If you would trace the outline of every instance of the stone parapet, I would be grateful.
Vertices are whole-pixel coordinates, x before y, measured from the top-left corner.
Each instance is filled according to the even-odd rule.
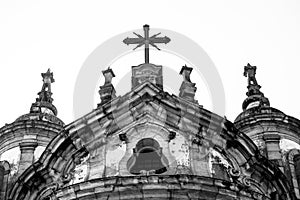
[[[177,175],[165,175],[139,176],[116,177],[96,179],[63,188],[56,192],[56,198],[63,200],[80,200],[87,199],[91,200],[98,199],[141,199],[181,199],[179,200],[187,199],[189,200],[194,199],[214,200],[221,199],[231,200],[238,199],[248,200],[259,199],[269,199],[271,198],[249,188],[245,191],[235,183],[213,178],[190,175]]]

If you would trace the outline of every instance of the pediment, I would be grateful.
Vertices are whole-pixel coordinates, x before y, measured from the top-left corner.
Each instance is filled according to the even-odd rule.
[[[80,130],[88,124],[91,129],[95,132],[102,132],[100,133],[110,135],[135,122],[146,115],[152,116],[161,123],[171,128],[190,132],[196,134],[201,126],[208,128],[219,129],[224,120],[223,118],[208,111],[198,104],[194,103],[188,102],[174,95],[171,95],[150,82],[145,82],[132,90],[132,91],[120,97],[118,97],[100,107],[99,107],[90,113],[74,122],[69,126],[75,126],[74,130]]]

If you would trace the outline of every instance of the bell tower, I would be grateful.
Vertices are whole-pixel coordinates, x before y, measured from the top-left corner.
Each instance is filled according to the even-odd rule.
[[[51,85],[54,81],[53,74],[49,68],[46,73],[42,73],[43,83],[41,91],[39,92],[35,102],[31,104],[30,112],[19,117],[15,121],[0,128],[0,162],[7,162],[11,169],[5,170],[10,172],[7,174],[5,191],[2,191],[2,197],[10,188],[10,187],[24,171],[36,161],[50,142],[57,134],[63,130],[64,122],[57,117],[57,109],[52,103],[53,101],[51,89]]]

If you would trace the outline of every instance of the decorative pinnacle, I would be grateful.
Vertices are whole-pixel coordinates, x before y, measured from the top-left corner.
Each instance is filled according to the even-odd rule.
[[[112,82],[112,78],[116,76],[115,75],[111,68],[109,66],[108,69],[107,69],[103,71],[102,72],[105,78],[105,84],[111,84]]]
[[[43,85],[41,90],[42,91],[38,93],[39,97],[37,100],[38,101],[42,101],[52,103],[53,99],[51,97],[52,93],[51,92],[51,83],[53,83],[55,81],[53,77],[53,73],[49,71],[51,70],[49,68],[46,73],[41,73],[41,75],[43,78]]]
[[[128,38],[128,37],[123,40],[124,43],[128,45],[131,44],[137,44],[137,46],[132,50],[134,50],[144,45],[145,45],[145,63],[149,63],[149,44],[154,47],[158,50],[162,50],[157,46],[154,44],[162,43],[166,44],[171,41],[167,36],[163,37],[156,37],[162,33],[158,33],[149,37],[149,34],[150,26],[146,24],[143,26],[144,32],[144,37],[134,32],[132,33],[134,34],[138,37],[136,38]]]
[[[194,68],[188,67],[185,65],[183,65],[181,70],[179,74],[183,76],[183,81],[180,87],[179,97],[183,98],[191,102],[197,102],[194,97],[197,89],[195,85],[197,84],[191,82],[190,75],[193,69]]]
[[[245,94],[248,96],[244,101],[242,106],[243,110],[253,107],[270,106],[269,100],[264,95],[260,90],[261,86],[258,84],[255,76],[257,67],[256,66],[252,66],[248,63],[245,67],[244,65],[244,76],[247,77],[248,77],[248,84],[247,89],[248,87],[248,92]]]
[[[182,65],[182,68],[179,74],[183,76],[183,80],[187,82],[191,82],[190,77],[191,71],[192,73],[193,68],[189,67],[187,67],[186,63],[183,67]]]
[[[53,74],[54,73],[50,72],[50,68],[49,67],[46,73],[41,73],[41,74],[43,78],[43,82],[50,82],[51,80],[51,83],[55,82],[54,77],[53,79]]]
[[[100,88],[99,92],[101,101],[98,105],[98,107],[101,106],[106,103],[110,101],[114,98],[116,97],[116,92],[112,83],[112,78],[116,76],[115,75],[111,68],[109,66],[107,70],[102,71],[104,78],[105,76],[105,81],[103,86],[100,86]]]
[[[257,67],[255,66],[251,66],[248,62],[247,66],[244,66],[244,76],[247,77],[248,77],[248,85],[258,85],[255,75],[256,75],[256,71]]]
[[[38,98],[36,98],[36,102],[32,104],[30,111],[31,113],[34,112],[34,113],[45,112],[42,110],[51,110],[53,115],[57,115],[57,110],[53,104],[52,103],[53,101],[51,89],[51,83],[53,83],[55,81],[53,77],[53,73],[52,73],[49,68],[46,73],[41,73],[41,75],[43,79],[43,85],[41,90],[38,94]],[[49,111],[44,111],[47,112]]]

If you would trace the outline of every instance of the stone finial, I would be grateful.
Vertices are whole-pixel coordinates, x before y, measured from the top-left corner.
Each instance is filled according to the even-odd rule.
[[[112,83],[112,78],[116,76],[115,75],[111,68],[109,68],[103,71],[102,72],[105,79],[104,85],[102,86],[100,86],[100,90],[99,91],[101,102],[101,103],[97,105],[100,106],[108,102],[112,99],[116,97],[116,92]]]
[[[181,70],[179,74],[183,76],[183,81],[181,85],[180,90],[179,97],[183,98],[189,101],[193,102],[197,101],[193,98],[195,97],[195,93],[197,89],[195,86],[195,83],[192,83],[190,79],[190,75],[193,69],[194,68],[188,67],[185,65],[184,65]]]
[[[41,91],[38,94],[38,98],[36,98],[36,102],[32,104],[30,111],[32,113],[46,113],[54,115],[57,115],[57,111],[56,107],[52,104],[53,101],[51,89],[51,84],[54,83],[53,73],[52,73],[49,68],[46,73],[41,73],[41,75],[43,79],[43,83]]]
[[[186,66],[188,65],[184,65],[183,67],[182,65],[182,68],[179,74],[183,76],[183,81],[190,82],[191,82],[190,77],[191,71],[192,73],[193,68],[189,67]]]
[[[244,65],[244,76],[247,77],[248,77],[248,87],[247,85],[248,90],[246,94],[248,96],[243,103],[242,107],[243,109],[244,110],[249,109],[247,108],[266,106],[270,106],[269,100],[264,95],[260,90],[261,86],[258,83],[256,79],[256,71],[257,67],[255,66],[253,66],[248,63],[245,67]]]
[[[43,78],[43,85],[41,91],[38,93],[39,97],[38,99],[37,97],[37,101],[42,101],[52,103],[53,99],[51,97],[52,93],[51,92],[51,83],[53,83],[55,81],[53,77],[53,73],[49,71],[51,70],[49,68],[46,73],[41,73],[41,75]]]
[[[103,71],[102,72],[105,78],[105,84],[112,84],[112,78],[116,76],[115,75],[111,68],[109,66],[108,69]]]
[[[257,70],[256,66],[251,66],[248,62],[247,66],[244,66],[244,76],[247,77],[248,77],[248,85],[258,85],[255,75],[256,75],[256,68]]]

